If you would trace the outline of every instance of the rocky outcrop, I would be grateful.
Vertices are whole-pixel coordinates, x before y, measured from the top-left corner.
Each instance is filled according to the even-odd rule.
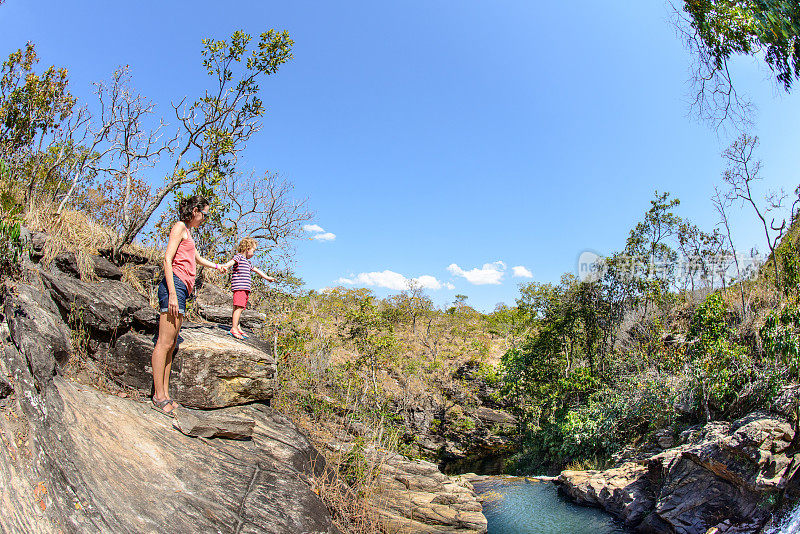
[[[680,445],[637,462],[627,462],[615,468],[604,471],[563,471],[556,481],[563,491],[579,503],[602,507],[641,532],[690,534],[703,533],[715,528],[717,532],[757,532],[769,518],[771,505],[799,469],[791,446],[794,433],[792,427],[782,419],[763,413],[755,413],[731,423],[715,422],[683,432],[679,438]]]
[[[232,294],[212,284],[204,284],[198,289],[196,303],[196,309],[198,314],[209,321],[222,324],[231,324],[233,307],[232,302]],[[266,320],[266,316],[262,313],[249,309],[245,309],[242,314],[240,320],[240,325],[245,328],[250,329],[257,329],[261,328]]]
[[[183,533],[206,532],[335,532],[326,507],[302,480],[302,476],[323,464],[311,445],[287,420],[269,408],[255,405],[228,410],[239,418],[245,417],[255,422],[251,442],[245,443],[221,440],[201,441],[173,431],[170,419],[137,402],[104,393],[58,378],[54,379],[48,402],[41,404],[49,413],[29,414],[31,451],[36,461],[26,469],[24,452],[16,461],[5,458],[0,473],[0,484],[4,505],[5,532],[55,532],[61,530],[80,532],[160,532]],[[25,478],[30,488],[25,501]]]
[[[409,447],[422,457],[439,462],[440,467],[447,473],[460,473],[471,471],[496,474],[503,472],[505,459],[518,448],[517,420],[497,401],[497,390],[480,375],[478,363],[470,361],[458,368],[453,374],[454,384],[445,390],[447,408],[442,410],[441,401],[428,396],[421,396],[412,403],[405,402],[396,409],[404,418],[407,431],[404,440]]]
[[[86,351],[100,369],[101,373],[121,386],[137,390],[143,396],[150,396],[152,383],[150,362],[158,327],[158,314],[144,297],[127,284],[120,281],[105,279],[90,283],[59,272],[40,272],[45,293],[25,284],[19,284],[13,289],[5,289],[4,307],[15,343],[26,350],[22,351],[30,359],[36,376],[55,373],[54,367],[48,367],[53,361],[65,363],[70,349],[70,326],[87,338]],[[181,404],[194,408],[209,409],[270,400],[274,395],[276,384],[276,367],[271,343],[253,338],[238,340],[228,335],[227,329],[218,325],[197,325],[186,322],[181,330],[173,361],[171,383],[172,395]]]
[[[471,483],[461,477],[452,477],[442,474],[435,464],[421,460],[410,460],[398,454],[381,450],[373,449],[367,452],[379,467],[378,486],[375,502],[391,532],[404,533],[449,533],[478,534],[487,532],[487,522]]]
[[[244,440],[251,439],[256,422],[252,420],[215,413],[211,414],[181,407],[175,410],[175,418],[174,427],[187,436],[210,438],[218,437],[227,439]]]
[[[130,396],[105,393],[61,376],[54,356],[65,346],[57,316],[35,302],[29,288],[6,287],[4,308],[9,328],[0,328],[4,352],[0,361],[0,376],[10,376],[14,391],[0,402],[0,499],[3,503],[0,526],[2,532],[160,532],[183,533],[206,532],[336,532],[327,508],[303,479],[320,473],[325,461],[290,421],[262,403],[219,410],[211,417],[179,408],[180,419],[172,419],[149,408],[148,401],[138,402]],[[190,334],[198,351],[205,351],[207,359],[215,359],[201,334]],[[247,441],[197,439],[176,431],[173,424],[192,435],[236,437]],[[38,345],[34,336],[43,336],[44,344]]]
[[[50,292],[53,299],[66,314],[71,314],[85,326],[101,332],[112,333],[120,332],[132,327],[135,318],[140,325],[157,326],[157,313],[150,305],[147,299],[138,293],[128,284],[118,281],[104,279],[97,282],[85,282],[69,276],[45,272],[40,273],[45,286]]]

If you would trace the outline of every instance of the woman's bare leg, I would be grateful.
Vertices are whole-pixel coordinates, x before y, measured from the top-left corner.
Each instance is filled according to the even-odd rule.
[[[176,334],[172,345],[166,354],[165,360],[164,377],[164,389],[166,397],[169,397],[169,385],[171,369],[173,359],[177,345],[178,336],[184,317],[183,315],[179,315],[176,322],[177,324]]]
[[[177,317],[161,312],[159,322],[159,332],[158,336],[151,359],[153,380],[154,384],[154,401],[162,401],[168,398],[168,375],[164,375],[170,371],[172,360],[172,354],[183,317],[181,314]],[[165,411],[169,411],[173,408],[170,404],[168,410],[166,406]],[[169,366],[167,363],[168,353],[169,355]]]

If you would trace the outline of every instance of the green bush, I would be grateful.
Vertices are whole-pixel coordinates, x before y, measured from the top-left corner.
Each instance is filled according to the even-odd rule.
[[[726,304],[718,293],[711,293],[695,311],[690,323],[689,335],[696,340],[690,352],[692,357],[689,370],[698,410],[707,418],[713,415],[723,416],[729,414],[733,404],[737,402],[746,385],[755,382],[761,372],[755,367],[757,363],[749,353],[747,348],[731,340],[733,332],[727,321],[729,314]]]
[[[791,370],[797,376],[800,358],[800,306],[794,302],[779,311],[774,311],[768,316],[759,332],[765,351],[770,354],[785,358]]]
[[[21,229],[22,221],[20,216],[21,208],[12,194],[6,189],[0,193],[0,278],[17,274],[21,271],[20,264],[23,248],[21,240]],[[0,184],[7,183],[9,172],[8,168],[4,161],[0,158]]]

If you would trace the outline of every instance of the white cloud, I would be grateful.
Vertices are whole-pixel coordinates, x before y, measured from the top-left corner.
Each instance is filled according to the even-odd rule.
[[[421,288],[425,289],[438,290],[443,288],[452,289],[456,288],[451,284],[447,283],[443,283],[431,275],[422,275],[416,278],[410,279],[399,273],[389,270],[385,270],[381,272],[375,272],[363,273],[347,278],[342,277],[336,280],[336,284],[376,286],[398,291],[407,290],[411,282],[416,282]]]
[[[449,282],[448,282],[444,284],[445,288],[450,289],[448,290],[453,290],[455,289],[455,285]]]
[[[317,232],[321,233],[324,232],[324,229],[318,225],[314,224],[307,224],[302,227],[304,231],[309,232],[315,233]]]
[[[312,239],[323,241],[330,241],[335,240],[336,236],[336,235],[330,232],[326,232],[324,233],[320,233],[313,236]]]
[[[445,286],[438,280],[434,277],[430,275],[422,275],[415,279],[421,288],[426,289],[438,290]]]
[[[448,266],[447,270],[454,275],[462,277],[474,285],[500,285],[506,268],[505,262],[499,261],[495,261],[497,262],[484,264],[480,269],[476,268],[466,271],[454,263]]]
[[[533,278],[533,274],[530,270],[523,266],[513,266],[512,269],[514,277],[525,278]]]

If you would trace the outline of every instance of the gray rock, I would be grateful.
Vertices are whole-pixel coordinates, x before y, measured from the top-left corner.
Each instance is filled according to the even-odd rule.
[[[121,269],[104,257],[100,256],[92,256],[93,265],[95,273],[98,277],[114,280],[121,280],[123,273]]]
[[[161,532],[170,533],[221,532],[327,533],[336,532],[326,507],[304,481],[323,462],[308,441],[290,422],[267,407],[243,407],[230,415],[249,417],[254,423],[252,441],[197,440],[173,431],[170,419],[148,408],[147,404],[112,396],[56,377],[52,393],[59,401],[48,403],[50,425],[32,424],[31,441],[34,459],[57,458],[58,462],[34,462],[26,473],[10,470],[5,456],[0,456],[0,495],[5,503],[0,524],[11,525],[10,532]]]
[[[102,256],[92,255],[91,259],[94,272],[97,277],[114,280],[120,280],[123,274],[121,269]],[[53,260],[58,269],[65,273],[78,278],[80,274],[76,255],[72,252],[66,251],[57,255]]]
[[[675,439],[672,430],[668,429],[661,429],[655,432],[654,437],[655,443],[662,449],[667,449],[671,448],[675,446]]]
[[[684,431],[679,438],[682,445],[669,449],[640,462],[629,462],[607,471],[563,471],[556,483],[577,502],[600,506],[643,532],[702,534],[715,527],[720,532],[756,532],[770,515],[770,508],[764,505],[786,488],[800,467],[793,459],[791,447],[794,431],[787,422],[764,413],[754,413],[732,423],[714,422]]]
[[[81,310],[83,325],[105,332],[113,332],[129,327],[132,322],[134,314],[140,310],[150,308],[149,302],[129,285],[119,281],[109,280],[101,280],[95,283],[84,282],[71,277],[43,272],[41,274],[44,283],[53,298],[66,313],[74,309]]]
[[[222,438],[238,440],[244,440],[251,439],[255,425],[255,421],[230,416],[226,417],[184,408],[176,409],[174,426],[182,433],[188,436],[210,438]]]
[[[3,287],[4,312],[9,328],[10,336],[16,348],[24,354],[28,368],[41,387],[50,381],[55,373],[57,363],[63,364],[68,361],[72,349],[69,330],[60,317],[41,305],[42,296],[33,288],[24,284],[18,284],[15,289],[7,285]]]
[[[0,399],[3,399],[7,397],[12,394],[14,390],[13,387],[6,377],[0,375]]]
[[[157,332],[159,325],[159,312],[152,308],[148,307],[144,307],[133,313],[133,324],[141,330],[153,333]]]
[[[465,477],[452,477],[442,474],[435,464],[421,460],[410,460],[398,454],[375,448],[368,448],[364,455],[378,466],[378,491],[374,501],[391,532],[408,533],[448,533],[479,534],[487,532],[487,521],[471,483]]]
[[[232,302],[232,294],[210,283],[206,283],[198,289],[195,307],[198,314],[205,319],[216,323],[225,324],[231,324],[233,307]],[[257,329],[261,328],[266,320],[266,315],[253,310],[245,309],[242,314],[240,321],[241,326],[248,329]]]
[[[44,249],[48,238],[48,234],[41,232],[31,232],[30,240],[31,246],[31,256],[37,258],[37,259],[43,257],[44,253]]]
[[[202,327],[186,323],[180,331],[177,350],[172,367],[173,374],[170,381],[172,397],[182,405],[193,408],[209,409],[260,401],[269,401],[274,395],[276,384],[276,367],[269,343],[254,339],[238,340],[228,335],[226,329],[214,327]],[[106,363],[109,372],[115,380],[137,389],[145,395],[149,395],[152,382],[151,358],[154,345],[154,337],[130,332],[119,337]]]
[[[601,507],[632,526],[638,525],[651,511],[654,504],[651,485],[648,477],[649,467],[633,462],[627,462],[618,467],[604,471],[563,471],[555,481],[561,490],[578,503],[584,505]]]
[[[478,408],[476,415],[482,421],[487,424],[516,425],[517,419],[512,415],[503,411],[482,406]]]

